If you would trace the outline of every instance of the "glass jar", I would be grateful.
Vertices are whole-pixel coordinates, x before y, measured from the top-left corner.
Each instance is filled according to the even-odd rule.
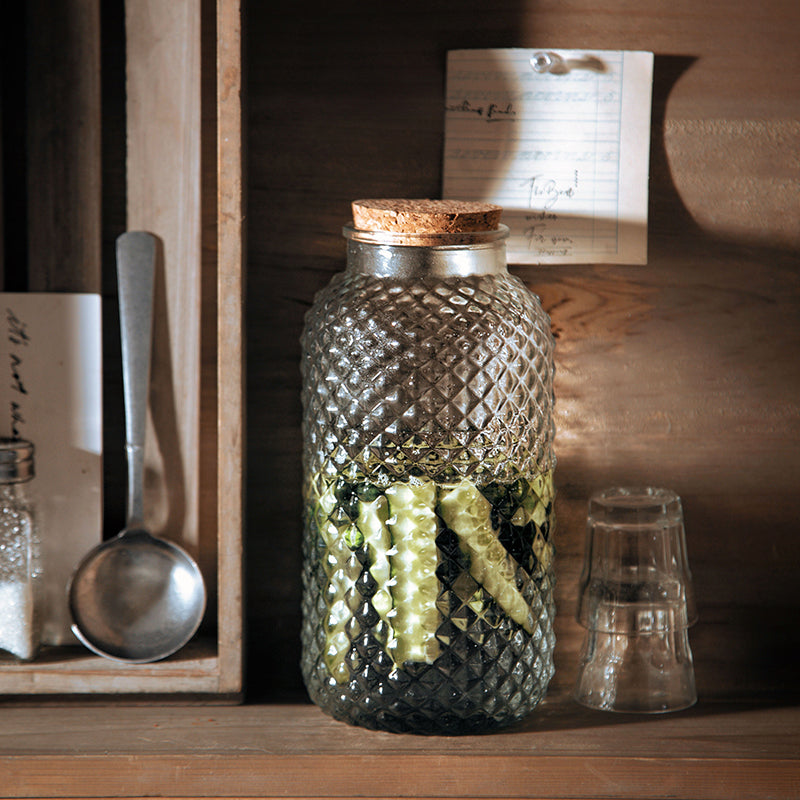
[[[39,547],[27,484],[34,478],[34,446],[28,441],[0,437],[0,650],[23,660],[33,659],[40,648],[40,578]]]
[[[311,699],[333,717],[363,726],[399,732],[468,733],[505,725],[529,713],[543,697],[553,672],[553,469],[553,342],[548,315],[521,281],[507,272],[505,249],[506,227],[439,233],[435,225],[431,233],[346,229],[348,267],[315,297],[303,334],[304,532],[302,671]]]

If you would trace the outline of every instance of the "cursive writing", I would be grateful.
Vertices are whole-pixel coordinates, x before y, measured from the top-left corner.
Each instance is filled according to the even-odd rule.
[[[555,232],[549,231],[546,223],[529,225],[525,230],[525,236],[528,240],[529,249],[534,249],[548,255],[563,254],[565,255],[568,247],[574,244],[573,237]],[[561,248],[557,251],[551,250],[553,248]]]
[[[542,207],[546,210],[550,209],[562,198],[570,198],[574,196],[577,190],[578,176],[576,170],[573,182],[568,186],[559,183],[556,179],[540,175],[535,175],[521,184],[527,188],[528,194],[528,204],[530,208]]]
[[[503,105],[495,103],[491,103],[486,107],[482,105],[473,105],[469,100],[465,99],[462,102],[445,106],[446,111],[459,114],[474,115],[482,118],[487,122],[494,122],[504,120],[513,120],[516,116],[517,112],[510,102]]]
[[[452,105],[447,105],[445,108],[446,111],[460,113],[474,114],[481,117],[485,109],[481,106],[474,106],[466,99],[460,103]]]
[[[509,103],[502,107],[492,103],[489,107],[487,115],[487,121],[510,120],[516,116],[516,111],[511,103]]]
[[[28,394],[24,381],[24,361],[23,357],[24,349],[30,344],[30,339],[27,329],[27,325],[11,308],[7,308],[6,314],[7,326],[7,338],[12,346],[9,352],[9,364],[10,368],[11,388],[15,394],[10,402],[11,432],[13,438],[21,438],[21,426],[26,422],[20,397]]]

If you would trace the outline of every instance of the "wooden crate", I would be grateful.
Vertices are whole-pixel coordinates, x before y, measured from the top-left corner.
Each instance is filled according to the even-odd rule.
[[[97,0],[64,0],[43,4],[36,1],[27,8],[27,112],[28,287],[46,291],[103,291],[105,315],[106,529],[111,535],[124,524],[124,471],[119,352],[112,239],[124,229],[152,231],[160,240],[162,267],[157,274],[145,494],[147,522],[156,532],[183,545],[198,559],[210,594],[206,617],[197,638],[171,659],[148,665],[121,664],[91,655],[80,646],[49,648],[33,664],[1,663],[0,694],[4,697],[70,695],[134,695],[236,699],[242,693],[242,565],[243,427],[241,107],[239,2],[132,0],[124,4],[102,4]],[[100,66],[113,65],[119,41],[106,33],[113,25],[125,38],[126,65],[119,62],[115,96],[112,73],[100,81]],[[114,178],[112,152],[124,153],[125,166],[117,177],[126,188],[100,186],[101,174]],[[116,207],[108,198],[127,198],[124,219],[108,219]]]

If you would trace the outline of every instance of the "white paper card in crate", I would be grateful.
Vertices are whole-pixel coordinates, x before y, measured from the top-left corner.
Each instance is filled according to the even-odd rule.
[[[48,645],[74,642],[65,592],[75,564],[102,539],[102,380],[101,296],[94,294],[30,293],[0,293],[3,312],[4,336],[0,337],[0,434],[28,439],[34,443],[36,477],[30,487],[36,501],[36,516],[41,538],[44,597],[43,638]]]
[[[647,255],[647,215],[653,54],[649,52],[521,49],[454,50],[448,53],[443,190],[444,198],[492,202],[504,207],[503,222],[509,226],[508,259],[511,263],[597,263],[646,264]]]

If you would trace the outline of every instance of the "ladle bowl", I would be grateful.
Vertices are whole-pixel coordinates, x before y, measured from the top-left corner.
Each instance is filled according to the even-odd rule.
[[[197,564],[182,549],[141,529],[128,529],[93,550],[91,558],[84,560],[73,577],[71,603],[74,633],[83,644],[94,652],[114,660],[143,663],[161,659],[173,653],[193,636],[202,619],[205,605],[205,591],[202,583],[197,580]]]

